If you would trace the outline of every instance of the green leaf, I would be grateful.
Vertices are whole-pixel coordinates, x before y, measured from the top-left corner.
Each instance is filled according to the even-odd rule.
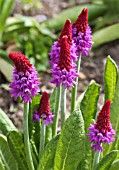
[[[92,81],[91,82],[86,91],[85,92],[84,96],[81,102],[80,107],[84,118],[85,126],[85,131],[87,134],[87,129],[89,126],[93,118],[95,118],[96,113],[97,109],[97,103],[99,98],[100,88],[100,84],[99,86],[96,82]],[[89,170],[91,166],[92,152],[90,148],[91,146],[90,142],[88,141],[88,137],[86,136],[85,144],[85,148],[86,152],[83,159],[82,160],[80,164],[82,170]]]
[[[109,56],[108,55],[105,68],[104,77],[104,87],[105,97],[105,101],[109,99],[112,100],[113,100],[115,92],[117,80],[117,66],[113,59]]]
[[[59,14],[53,19],[48,20],[46,23],[48,26],[49,27],[53,29],[57,30],[61,29],[63,25],[66,20],[66,19],[71,18],[69,19],[73,22],[75,21],[82,10],[84,8],[88,8],[89,12],[89,21],[91,21],[102,15],[106,12],[106,6],[102,5],[104,6],[99,5],[87,4],[86,5],[82,5],[69,8],[63,11]]]
[[[13,130],[17,130],[15,126],[14,126],[12,122],[8,117],[3,111],[4,110],[0,109],[0,129],[2,132],[2,133],[6,135],[9,131]]]
[[[34,141],[31,140],[30,142],[31,144],[31,152],[33,160],[34,168],[37,169],[39,160],[38,155],[38,154]]]
[[[112,151],[103,157],[102,159],[97,165],[95,169],[96,170],[109,170],[110,167],[112,163],[115,159],[116,158],[119,151],[118,150],[114,150]],[[115,170],[116,170],[116,169],[115,168]]]
[[[118,105],[119,97],[119,72],[118,74],[117,83],[114,97],[113,101],[111,105],[111,110],[110,121],[112,125],[113,123],[113,129],[117,130],[116,131],[115,141],[107,147],[105,146],[104,145],[105,150],[105,154],[106,153],[112,150],[116,149],[116,147],[118,147],[117,143],[118,145],[118,140],[119,130],[118,132],[119,126],[119,113],[118,115],[119,107],[119,103]]]
[[[85,91],[82,93],[81,93],[76,102],[76,109],[79,109],[80,107],[81,102],[84,97]]]
[[[33,124],[29,126],[32,127],[32,137],[31,135],[33,142],[34,140],[37,149],[39,149],[40,135],[40,123],[38,122],[34,122],[30,124]],[[33,111],[38,109],[41,97],[41,95],[40,94],[36,95],[34,98],[33,96],[31,110],[32,114],[35,112]]]
[[[59,139],[59,135],[58,135],[52,139],[47,145],[44,151],[39,164],[38,169],[39,170],[52,170],[53,168],[54,158],[56,150],[57,144]]]
[[[13,66],[13,62],[8,58],[8,53],[6,51],[2,50],[0,50],[0,57],[5,61]]]
[[[88,87],[84,95],[84,97],[81,102],[80,108],[84,118],[85,126],[85,131],[87,131],[87,127],[88,128],[90,124],[92,119],[96,117],[95,116],[97,109],[97,104],[99,97],[100,89],[100,85],[99,85],[94,81],[92,81]]]
[[[91,145],[89,141],[87,136],[86,135],[85,142],[85,149],[86,153],[85,151],[84,156],[79,165],[80,168],[78,169],[85,170],[90,170],[92,165],[92,151],[90,147],[91,147]]]
[[[119,108],[119,74],[118,72],[118,77],[115,93],[113,103],[111,105],[111,116],[110,120],[113,125],[113,129],[117,130],[116,131],[117,136],[119,133],[118,128],[119,130],[119,112],[118,114]]]
[[[35,95],[32,99],[32,111],[37,110],[39,106],[41,95],[39,94],[37,95]]]
[[[12,78],[13,66],[1,58],[0,61],[0,70],[9,82],[13,81],[12,80]]]
[[[114,24],[110,26],[108,26],[105,28],[103,28],[97,31],[93,34],[93,38],[92,41],[94,42],[93,47],[94,48],[105,43],[110,42],[114,40],[119,39],[119,34],[117,34],[117,33],[119,29],[119,23],[115,24]]]
[[[7,0],[5,1],[4,2],[2,8],[2,10],[0,12],[0,30],[1,32],[3,28],[6,20],[9,15],[10,12],[15,1],[16,0]]]
[[[8,170],[18,170],[16,162],[10,151],[8,146],[6,137],[2,135],[0,135],[0,156],[2,163],[3,161],[4,167],[3,169]]]
[[[82,115],[80,111],[74,111],[72,114],[65,122],[62,129],[58,144],[55,156],[54,165],[54,170],[75,170],[77,167],[79,163],[83,157],[84,153],[84,148],[85,136],[84,127],[84,123]]]
[[[112,163],[110,168],[108,169],[111,170],[118,170],[119,168],[119,160],[118,160],[116,161],[115,161]]]
[[[29,133],[29,135],[30,139],[33,134],[34,128],[36,127],[34,127],[36,122],[33,122],[32,120],[34,111],[38,109],[40,101],[41,96],[42,95],[39,94],[35,95],[32,99],[32,103],[29,104],[29,115],[28,119]]]
[[[23,138],[22,134],[21,134],[17,131],[10,131],[7,138],[8,139],[8,143],[10,150],[14,157],[18,165],[19,169],[20,170],[28,170],[28,167],[26,161],[26,157],[24,147]]]
[[[0,170],[5,170],[5,166],[3,162],[2,161],[1,156],[0,159]]]
[[[107,26],[108,25],[112,25],[113,23],[117,23],[118,19],[118,17],[117,13],[115,14],[111,14],[110,16],[108,12],[107,16],[106,14],[105,17],[104,17],[99,21],[101,22],[97,22],[95,26],[94,31],[96,31],[100,29],[101,27],[101,29]]]

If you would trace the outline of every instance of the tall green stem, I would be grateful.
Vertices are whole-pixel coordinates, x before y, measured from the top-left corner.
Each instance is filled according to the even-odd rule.
[[[56,136],[57,132],[58,120],[59,110],[60,106],[61,92],[61,87],[60,85],[57,89],[56,87],[55,100],[55,105],[54,112],[55,116],[53,122],[52,135],[53,137]]]
[[[100,155],[100,151],[96,151],[94,157],[92,170],[95,170],[96,165],[99,163]]]
[[[51,124],[47,126],[46,127],[46,131],[45,142],[45,146],[52,138],[52,124]]]
[[[41,130],[40,141],[39,154],[39,161],[40,161],[42,154],[44,150],[45,140],[45,134],[46,128],[44,120],[42,120],[42,126]]]
[[[29,108],[29,103],[24,103],[24,113],[23,122],[23,126],[24,138],[25,150],[27,162],[29,169],[30,170],[34,170],[34,167],[31,153],[30,146],[29,133],[28,126],[28,122]]]
[[[66,119],[66,88],[62,86],[61,99],[61,127],[63,127],[63,125]]]
[[[77,90],[78,80],[78,76],[75,81],[76,81],[76,85],[72,88],[72,92],[71,105],[71,115],[74,110],[75,110],[76,104]],[[77,73],[79,74],[80,69],[81,57],[81,52],[77,62]]]

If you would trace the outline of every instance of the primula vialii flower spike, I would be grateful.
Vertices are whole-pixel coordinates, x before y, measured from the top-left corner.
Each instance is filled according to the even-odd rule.
[[[11,90],[10,91],[12,97],[14,97],[15,101],[20,95],[21,97],[23,102],[32,102],[31,98],[37,94],[40,91],[38,86],[39,86],[40,83],[38,78],[38,74],[35,68],[29,61],[26,57],[26,56],[21,53],[11,52],[10,54],[9,52],[9,57],[14,63],[15,64],[13,73],[12,78],[12,83],[10,85]]]
[[[45,124],[46,126],[54,122],[51,120],[55,117],[54,116],[50,111],[50,104],[49,97],[47,93],[48,92],[43,92],[40,102],[38,110],[35,110],[33,116],[33,121],[38,121],[39,123],[40,119],[40,118],[44,120],[45,122]]]
[[[71,61],[70,50],[70,46],[68,42],[68,37],[67,36],[63,36],[60,40],[60,57],[58,63],[58,65],[61,70],[65,69],[65,70],[69,71],[69,68],[70,70],[72,66],[71,65]]]
[[[58,43],[60,44],[60,40],[63,36],[67,35],[68,39],[68,43],[71,44],[72,42],[72,28],[71,21],[69,19],[67,20],[66,21],[60,35]],[[61,43],[62,43],[62,42],[61,41]]]
[[[102,109],[98,115],[97,120],[94,124],[93,126],[92,123],[88,129],[91,132],[88,134],[89,138],[88,140],[92,143],[94,144],[90,147],[96,151],[100,150],[98,151],[102,152],[103,150],[103,149],[101,145],[103,143],[107,143],[109,144],[115,140],[113,136],[114,136],[116,131],[112,129],[112,124],[110,122],[110,105],[111,101],[109,100],[107,100],[104,105]]]
[[[72,87],[76,84],[75,79],[78,75],[76,72],[76,66],[75,62],[76,62],[78,57],[77,54],[77,49],[75,44],[72,40],[72,26],[69,20],[66,20],[65,24],[63,28],[59,39],[57,40],[59,41],[54,42],[54,45],[52,46],[52,50],[50,53],[50,59],[51,59],[50,63],[52,67],[52,77],[51,83],[57,84],[56,85],[57,88],[60,84],[66,88],[68,88]]]
[[[84,8],[81,13],[78,17],[76,21],[75,22],[74,24],[73,22],[73,28],[74,26],[77,30],[77,33],[81,33],[79,32],[84,33],[86,31],[88,24],[88,9],[86,8]]]
[[[86,8],[84,8],[78,18],[75,22],[72,27],[73,38],[75,45],[76,43],[77,50],[80,54],[81,52],[83,56],[88,56],[88,54],[90,51],[92,47],[93,41],[92,43],[91,29],[88,24],[88,9]]]

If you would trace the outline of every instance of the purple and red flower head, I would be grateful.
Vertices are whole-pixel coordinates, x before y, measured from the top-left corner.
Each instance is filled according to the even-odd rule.
[[[33,101],[30,99],[37,94],[40,91],[39,88],[40,83],[38,78],[38,74],[35,68],[26,57],[26,56],[21,53],[14,52],[10,52],[9,54],[9,58],[14,62],[14,69],[12,77],[12,83],[10,85],[11,90],[10,91],[12,97],[13,97],[16,101],[18,97],[21,97],[23,102],[29,102]]]
[[[98,151],[102,152],[103,150],[103,148],[101,144],[104,143],[104,144],[107,143],[109,144],[115,140],[114,137],[116,131],[112,129],[112,124],[110,122],[110,107],[111,101],[109,100],[107,100],[104,105],[102,109],[98,115],[97,120],[97,122],[96,120],[93,126],[92,123],[88,129],[91,132],[88,134],[89,138],[88,140],[92,143],[94,144],[90,147],[96,151],[100,150]]]
[[[54,116],[50,111],[50,104],[49,97],[47,93],[48,92],[43,92],[40,102],[38,110],[35,110],[33,116],[33,121],[38,121],[39,123],[40,119],[42,119],[46,122],[45,123],[46,126],[54,122],[51,120],[55,117]]]
[[[59,38],[58,41],[54,42],[50,54],[50,59],[51,59],[50,63],[52,67],[52,77],[53,77],[51,81],[53,83],[58,87],[60,84],[66,88],[68,88],[72,87],[76,84],[75,79],[78,76],[76,66],[76,62],[79,56],[79,53],[82,53],[82,55],[87,56],[92,46],[92,40],[91,42],[92,37],[91,34],[91,30],[89,26],[88,25],[88,10],[85,8],[84,8],[78,18],[75,23],[71,24],[71,21],[67,19],[62,30]]]
[[[58,41],[56,41],[52,47],[52,50],[50,54],[50,59],[51,59],[50,63],[52,67],[52,77],[53,77],[51,81],[53,83],[58,87],[60,84],[66,88],[69,88],[75,85],[75,79],[78,75],[76,72],[76,67],[75,60],[76,62],[78,57],[76,51],[76,46],[73,41],[72,38],[72,26],[70,20],[66,20],[66,21],[62,30],[60,37],[59,37]]]
[[[91,29],[88,24],[88,9],[86,8],[84,8],[81,13],[78,17],[76,21],[75,22],[74,24],[73,22],[73,30],[72,28],[73,37],[72,35],[75,45],[76,43],[78,53],[82,53],[83,56],[88,56],[88,54],[90,51],[92,47],[93,42],[92,41]]]

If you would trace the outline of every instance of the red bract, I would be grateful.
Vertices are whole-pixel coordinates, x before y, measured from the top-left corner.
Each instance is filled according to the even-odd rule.
[[[67,19],[62,30],[59,38],[59,43],[58,41],[59,45],[61,43],[60,40],[63,36],[67,35],[69,44],[73,43],[72,42],[72,27],[71,22],[68,18],[68,21]]]
[[[73,28],[74,26],[77,30],[77,33],[81,33],[79,32],[84,33],[86,31],[88,24],[88,9],[86,8],[84,8],[81,13],[78,17],[74,24],[73,23]]]
[[[39,108],[38,111],[39,116],[43,115],[41,114],[48,115],[50,114],[50,106],[49,97],[47,93],[48,92],[43,92],[40,102]]]
[[[111,101],[109,100],[107,100],[104,105],[98,116],[96,125],[96,129],[97,129],[101,132],[110,132],[111,129],[110,124],[110,107]]]
[[[32,64],[30,64],[30,62],[24,54],[17,52],[10,52],[9,55],[9,57],[14,63],[18,72],[24,72],[28,71],[29,73],[29,68],[33,67],[32,66]]]
[[[63,36],[60,40],[60,58],[58,64],[58,65],[60,69],[60,70],[67,69],[65,70],[70,71],[68,70],[72,68],[71,64],[70,49],[70,44],[68,42],[68,37],[67,36]]]

